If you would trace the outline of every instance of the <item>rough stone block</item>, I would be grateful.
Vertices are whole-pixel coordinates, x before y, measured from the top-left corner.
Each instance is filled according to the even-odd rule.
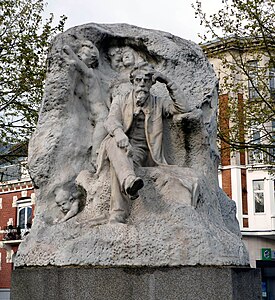
[[[12,281],[11,300],[48,300],[52,299],[67,300],[83,299],[96,300],[180,300],[186,299],[207,300],[242,300],[247,299],[252,300],[261,299],[261,282],[259,269],[228,267],[140,267],[95,268],[82,267],[55,267],[41,268],[29,268],[17,269],[13,272]]]

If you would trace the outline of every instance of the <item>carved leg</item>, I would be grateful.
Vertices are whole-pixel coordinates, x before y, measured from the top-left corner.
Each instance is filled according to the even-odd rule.
[[[128,218],[129,212],[129,205],[127,197],[122,193],[119,182],[112,164],[111,164],[110,168],[111,176],[111,192],[110,213],[110,217],[109,222],[112,223],[125,223],[127,216]]]
[[[113,167],[114,171],[116,175],[122,191],[124,189],[123,185],[128,176],[136,176],[134,171],[133,162],[131,158],[129,157],[124,149],[117,146],[115,141],[112,137],[106,144],[106,149],[109,160]]]
[[[91,120],[95,125],[92,140],[93,145],[92,150],[92,163],[95,167],[96,169],[96,162],[100,146],[103,140],[107,135],[107,132],[104,126],[104,121],[105,121],[107,117],[109,112],[107,108],[107,107],[103,101],[100,101],[101,99],[94,98],[94,93],[88,93],[88,101],[90,105],[91,116]]]
[[[138,190],[142,188],[144,184],[141,178],[137,177],[134,171],[134,166],[132,157],[128,156],[125,150],[118,147],[114,139],[112,137],[106,144],[106,150],[111,166],[111,193],[110,222],[124,222],[129,213],[129,208],[128,199],[134,200],[134,199],[138,198]]]

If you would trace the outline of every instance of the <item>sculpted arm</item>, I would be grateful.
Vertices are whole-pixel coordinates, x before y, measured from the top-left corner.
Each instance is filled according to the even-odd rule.
[[[104,125],[108,133],[112,136],[114,135],[114,131],[119,128],[123,130],[122,118],[121,103],[120,97],[115,97],[111,105],[109,113],[107,118],[105,122],[104,121]]]
[[[170,115],[174,115],[173,120],[178,123],[179,122],[185,121],[194,122],[198,124],[202,123],[202,110],[198,108],[196,108],[191,111],[187,104],[188,103],[183,104],[184,97],[180,89],[173,81],[169,80],[169,78],[164,75],[160,73],[155,73],[155,80],[165,84],[169,93],[170,96],[174,103],[173,104],[169,103],[164,108],[166,114]]]
[[[79,209],[79,200],[77,199],[75,199],[72,204],[71,208],[70,209],[64,217],[59,221],[60,223],[64,222],[73,217],[78,213]]]
[[[123,128],[122,107],[121,109],[122,102],[120,97],[116,97],[113,101],[111,105],[109,114],[104,124],[105,127],[110,136],[114,137],[116,141],[118,147],[123,148],[127,148],[129,145],[129,140],[126,134],[124,133]]]
[[[179,123],[180,123],[183,121],[187,121],[192,122],[195,124],[202,124],[202,117],[203,119],[202,111],[200,108],[196,108],[190,112],[179,114],[175,114],[173,117],[174,122]]]
[[[165,84],[173,103],[168,104],[164,109],[166,113],[167,114],[171,114],[171,115],[179,113],[182,113],[190,111],[190,109],[185,100],[185,104],[184,101],[184,96],[177,84],[175,83],[166,76],[159,72],[156,72],[153,77],[153,80],[160,82]]]
[[[65,55],[64,57],[68,59],[70,64],[74,64],[76,69],[81,73],[87,75],[90,73],[90,68],[82,61],[79,58],[69,45],[65,45],[62,49]]]

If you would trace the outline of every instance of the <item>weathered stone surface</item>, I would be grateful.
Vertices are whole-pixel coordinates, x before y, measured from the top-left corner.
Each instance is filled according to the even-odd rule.
[[[26,300],[30,299],[34,300],[49,299],[71,300],[80,299],[103,300],[176,300],[198,299],[209,300],[245,300],[243,299],[256,300],[261,299],[261,288],[260,269],[221,267],[201,267],[163,267],[155,268],[151,267],[135,268],[129,268],[125,267],[117,268],[83,268],[79,267],[53,268],[35,268],[19,269],[14,271],[12,281],[11,300]]]
[[[199,47],[193,43],[163,32],[144,29],[124,24],[106,25],[88,24],[73,28],[56,37],[49,55],[49,66],[44,97],[37,128],[30,142],[29,159],[30,172],[37,189],[36,215],[31,233],[20,246],[16,262],[16,266],[75,265],[111,266],[126,265],[144,266],[209,265],[248,265],[248,255],[241,239],[233,201],[227,198],[218,186],[217,172],[219,157],[216,145],[217,81],[211,66]],[[80,46],[82,40],[88,40],[94,43],[99,51],[98,77],[101,81],[102,93],[112,98],[112,93],[123,93],[130,85],[123,73],[119,76],[108,57],[111,48],[129,47],[135,52],[136,61],[145,60],[152,64],[156,70],[161,72],[173,80],[181,89],[184,95],[182,101],[187,103],[191,110],[190,117],[169,119],[164,125],[164,143],[166,147],[166,158],[171,166],[139,168],[138,173],[145,183],[138,199],[129,203],[130,215],[125,224],[108,224],[110,191],[109,171],[106,167],[98,176],[93,174],[91,165],[94,142],[92,138],[95,128],[95,120],[87,100],[79,90],[84,89],[83,82],[71,70],[71,66],[62,56],[63,47],[68,44],[76,53]],[[62,214],[56,204],[57,191],[61,186],[74,193],[79,185],[85,193],[76,202],[72,201],[79,210],[61,224]],[[158,83],[152,87],[152,93],[160,97],[168,97],[167,91],[162,84]],[[121,87],[122,80],[125,86]]]
[[[145,187],[140,192],[140,197],[130,204],[131,212],[127,224],[108,224],[108,215],[110,192],[107,184],[84,170],[77,179],[82,186],[89,185],[87,203],[82,213],[62,224],[49,225],[46,231],[36,231],[36,226],[32,233],[37,239],[30,238],[21,248],[20,259],[21,264],[28,265],[64,265],[68,264],[77,265],[134,265],[138,266],[155,265],[159,266],[168,265],[212,265],[225,265],[244,264],[247,258],[245,249],[238,235],[226,228],[220,213],[213,218],[213,214],[217,214],[220,210],[217,197],[209,194],[209,190],[205,187],[207,180],[202,178],[200,184],[202,188],[199,193],[198,202],[191,205],[192,178],[196,183],[197,174],[191,169],[171,166],[154,168],[142,168],[137,172],[146,182]]]

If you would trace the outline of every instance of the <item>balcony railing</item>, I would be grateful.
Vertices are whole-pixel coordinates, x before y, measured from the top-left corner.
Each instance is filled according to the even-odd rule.
[[[270,148],[268,151],[270,154],[267,153],[258,149],[253,150],[249,150],[248,155],[248,163],[251,164],[274,164],[275,162],[274,153],[275,155],[275,148]]]
[[[5,230],[3,238],[3,241],[14,241],[19,240],[17,241],[24,239],[24,237],[28,234],[29,234],[31,226],[26,226],[29,227],[25,229],[21,229],[18,225],[18,227],[14,227],[11,225],[10,225],[6,227]]]

